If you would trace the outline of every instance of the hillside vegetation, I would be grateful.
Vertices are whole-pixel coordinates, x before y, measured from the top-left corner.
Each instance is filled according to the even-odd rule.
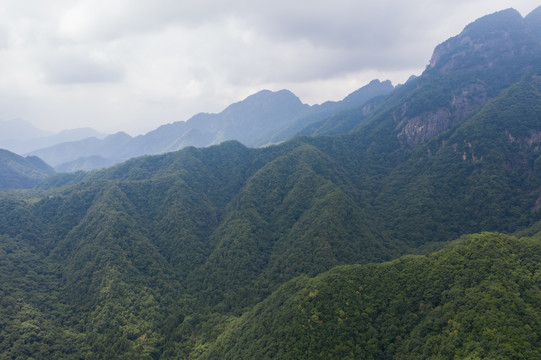
[[[524,20],[512,9],[484,18],[467,27],[463,33],[437,47],[428,70],[374,103],[369,116],[359,116],[359,109],[333,117],[338,127],[320,124],[321,135],[328,128],[332,135],[301,136],[277,145],[251,150],[235,140],[202,149],[192,147],[161,155],[139,157],[96,172],[52,175],[32,190],[0,193],[0,359],[49,358],[67,359],[326,358],[408,359],[421,358],[539,358],[539,274],[541,219],[541,75],[539,64],[541,49],[531,18]]]
[[[50,166],[37,157],[33,156],[23,157],[9,151],[0,148],[0,190],[28,188],[35,186],[40,182],[55,172]]]
[[[538,239],[524,238],[520,239],[492,233],[485,233],[460,239],[445,249],[427,256],[408,256],[388,263],[365,265],[341,266],[314,278],[300,277],[285,284],[268,298],[237,320],[232,322],[201,359],[392,359],[451,358],[474,359],[516,358],[535,359],[541,356],[539,337],[541,330],[541,304],[540,277],[541,243]]]

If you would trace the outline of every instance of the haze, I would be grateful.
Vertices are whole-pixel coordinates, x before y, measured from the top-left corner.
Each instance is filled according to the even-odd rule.
[[[344,0],[300,2],[278,0],[271,2],[235,0],[227,2],[208,1],[138,0],[24,1],[0,0],[0,63],[2,81],[0,85],[0,120],[20,118],[48,131],[82,127],[90,127],[110,133],[122,130],[134,135],[146,132],[162,124],[186,119],[199,112],[218,112],[228,105],[262,89],[289,89],[309,104],[340,99],[375,78],[391,80],[395,84],[404,82],[409,76],[423,71],[436,45],[460,32],[464,26],[481,16],[510,7],[517,9],[524,16],[540,4],[536,1],[402,1],[378,0],[362,1]]]

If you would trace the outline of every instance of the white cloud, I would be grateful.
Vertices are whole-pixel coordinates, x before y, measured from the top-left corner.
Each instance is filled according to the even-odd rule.
[[[480,16],[509,7],[516,7],[524,16],[538,5],[536,1],[486,0],[465,1],[419,0],[406,2],[395,0],[316,0],[309,2],[277,0],[192,1],[164,0],[63,0],[39,1],[0,0],[0,119],[23,118],[45,129],[58,130],[64,128],[88,126],[104,131],[125,130],[133,134],[150,130],[164,123],[186,119],[200,111],[215,112],[263,88],[275,90],[289,88],[305,102],[313,103],[339,99],[375,78],[390,79],[395,83],[404,81],[412,74],[419,74],[425,67],[435,46],[461,31],[463,27]]]
[[[63,54],[59,56],[54,56],[43,63],[46,81],[55,84],[80,84],[91,83],[114,82],[120,82],[123,78],[123,71],[121,67],[104,59],[100,59],[100,56],[94,56],[91,54]]]

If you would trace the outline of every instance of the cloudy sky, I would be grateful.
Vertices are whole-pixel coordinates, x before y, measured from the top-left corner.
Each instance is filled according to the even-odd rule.
[[[486,14],[512,7],[524,16],[540,5],[541,1],[501,0],[316,0],[306,1],[284,0],[263,1],[259,0],[190,0],[0,0],[0,121],[20,118],[49,131],[89,126],[107,133],[123,130],[132,135],[144,133],[162,124],[186,119],[199,112],[219,112],[228,105],[262,89],[278,90],[286,88],[294,92],[303,102],[311,104],[340,99],[375,78],[392,80],[393,84],[402,83],[412,74],[419,75],[427,65],[434,46],[457,34],[469,23]]]

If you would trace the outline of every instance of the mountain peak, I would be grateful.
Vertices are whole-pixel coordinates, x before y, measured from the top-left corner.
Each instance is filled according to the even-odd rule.
[[[466,34],[470,36],[475,35],[479,35],[496,30],[505,30],[509,31],[521,27],[523,18],[517,10],[511,8],[499,11],[482,17],[471,23],[465,27],[463,34]]]
[[[483,17],[467,25],[460,34],[437,46],[430,61],[426,71],[447,74],[461,69],[472,70],[496,66],[517,57],[531,57],[538,52],[539,41],[533,36],[527,36],[528,30],[528,23],[538,16],[535,10],[528,20],[524,19],[516,9],[506,9]]]
[[[273,118],[276,114],[279,117],[289,118],[303,109],[305,106],[298,97],[288,90],[273,91],[269,90],[262,90],[249,96],[245,99],[229,106],[219,115],[223,115],[227,117],[233,116],[239,123],[247,120],[250,124],[256,116],[256,112],[262,114],[270,114]]]
[[[245,99],[239,102],[233,104],[228,107],[224,112],[231,108],[236,108],[242,106],[246,106],[250,107],[256,105],[260,105],[269,102],[283,102],[298,105],[302,105],[301,100],[294,94],[291,91],[284,89],[277,91],[273,91],[265,89],[249,96]]]
[[[348,103],[352,102],[359,105],[376,96],[381,95],[387,94],[394,89],[394,87],[390,80],[380,81],[379,79],[375,79],[368,84],[350,94],[343,99],[343,102]]]

